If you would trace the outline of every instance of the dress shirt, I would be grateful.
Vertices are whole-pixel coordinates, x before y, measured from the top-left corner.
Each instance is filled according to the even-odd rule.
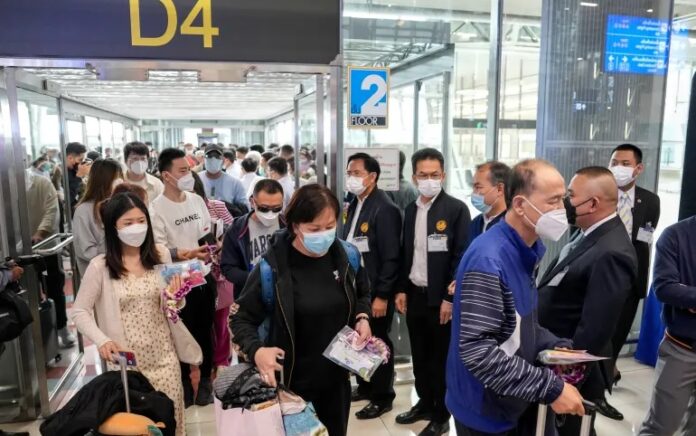
[[[353,218],[347,240],[352,243],[354,239],[354,235],[359,217],[364,204],[364,199],[361,200],[358,196],[357,201],[357,206]]]
[[[583,236],[586,237],[590,235],[591,233],[602,225],[616,217],[617,217],[617,213],[613,213],[613,214],[596,223],[583,232]]]
[[[424,287],[428,287],[428,271],[427,267],[428,253],[428,230],[427,226],[428,222],[428,212],[437,197],[435,197],[426,203],[422,203],[422,197],[419,196],[416,202],[417,209],[415,222],[413,262],[409,276],[410,281],[417,286]]]

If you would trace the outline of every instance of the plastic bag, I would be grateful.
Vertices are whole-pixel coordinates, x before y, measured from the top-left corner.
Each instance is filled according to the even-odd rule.
[[[324,356],[340,366],[349,370],[362,378],[368,382],[381,364],[388,361],[390,353],[389,347],[383,341],[376,337],[372,337],[364,344],[358,346],[359,335],[356,331],[346,326],[337,334],[323,353]]]

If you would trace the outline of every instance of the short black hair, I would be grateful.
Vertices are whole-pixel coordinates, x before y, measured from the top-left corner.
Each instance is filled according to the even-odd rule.
[[[416,173],[417,163],[426,160],[437,160],[440,164],[443,172],[445,168],[444,156],[439,150],[432,148],[423,148],[414,153],[411,158],[412,166],[412,171],[414,175]]]
[[[612,151],[612,155],[618,151],[632,151],[636,159],[637,164],[641,164],[643,160],[643,154],[642,150],[638,147],[634,145],[629,143],[625,143],[618,146]]]
[[[527,196],[534,190],[535,174],[536,169],[541,166],[546,166],[556,168],[549,162],[542,159],[527,159],[520,162],[513,167],[506,187],[506,203],[509,209],[512,204],[512,200],[518,195],[523,195]]]
[[[294,155],[294,147],[290,145],[287,144],[280,147],[280,151],[281,153],[290,154]]]
[[[66,155],[68,156],[72,155],[73,156],[78,156],[87,152],[87,147],[84,145],[78,142],[71,142],[66,145]]]
[[[488,169],[490,173],[489,176],[489,180],[492,185],[495,186],[501,183],[507,185],[511,172],[510,167],[503,163],[498,161],[488,161],[484,163],[476,166],[476,171],[483,169]]]
[[[278,181],[270,179],[264,179],[258,181],[255,185],[253,191],[253,196],[257,196],[260,192],[264,192],[268,194],[275,194],[279,193],[284,196],[284,192],[282,186]]]
[[[266,160],[267,163],[276,156],[275,153],[269,151],[261,154],[262,158]]]
[[[195,194],[199,195],[204,201],[208,202],[208,200],[207,196],[205,192],[205,187],[200,177],[195,171],[191,171],[191,174],[194,180],[194,186],[193,190]]]
[[[256,144],[249,147],[250,152],[251,151],[256,151],[262,154],[263,152],[264,154],[265,150],[264,146],[259,144]]]
[[[231,161],[229,162],[234,162],[236,159],[236,155],[235,151],[229,150],[227,150],[223,152],[223,158],[226,158]]]
[[[329,206],[334,212],[336,219],[338,219],[340,209],[338,200],[331,190],[325,186],[317,184],[309,184],[302,187],[295,192],[288,206],[285,214],[288,232],[295,236],[294,225],[311,222],[325,210]]]
[[[246,154],[249,152],[249,148],[245,146],[240,146],[236,148],[236,152],[239,153]]]
[[[347,163],[348,166],[352,161],[358,160],[362,161],[366,170],[370,173],[377,173],[376,181],[380,181],[379,180],[381,173],[381,168],[379,162],[372,156],[366,153],[361,152],[351,155],[348,160]]]
[[[284,159],[280,157],[273,157],[268,163],[268,170],[276,173],[281,176],[284,176],[288,174],[288,162]]]
[[[399,173],[400,179],[404,179],[403,173],[405,166],[406,160],[406,156],[404,152],[400,150],[399,151]]]
[[[174,148],[167,148],[162,150],[159,156],[158,165],[158,169],[160,173],[170,170],[172,165],[173,160],[187,157],[184,151],[180,149]]]
[[[242,169],[247,173],[254,173],[257,171],[258,167],[258,161],[255,159],[251,157],[244,159],[241,164]]]
[[[102,154],[97,151],[92,150],[92,151],[87,152],[85,157],[88,159],[90,159],[93,161],[95,161],[102,158]]]
[[[148,146],[141,142],[135,141],[129,143],[125,145],[123,152],[124,152],[124,160],[128,160],[130,154],[135,154],[141,156],[148,156],[149,152]]]

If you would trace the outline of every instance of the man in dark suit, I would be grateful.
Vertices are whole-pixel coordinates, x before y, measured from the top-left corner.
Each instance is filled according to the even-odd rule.
[[[650,253],[654,229],[657,227],[660,215],[660,198],[655,194],[636,185],[636,180],[644,170],[642,150],[631,144],[624,144],[615,148],[611,156],[610,169],[614,175],[619,188],[618,213],[623,222],[635,249],[638,261],[638,278],[620,315],[619,320],[613,340],[613,351],[612,356],[615,367],[615,382],[619,381],[621,377],[620,373],[616,367],[616,362],[630,332],[640,301],[647,295],[650,266]],[[600,407],[599,412],[610,418],[621,420],[624,416],[611,406],[605,410]]]
[[[442,186],[445,178],[443,154],[433,148],[427,148],[417,151],[412,157],[413,181],[418,187],[420,197],[408,206],[405,212],[403,247],[403,261],[401,269],[401,286],[396,298],[397,311],[405,314],[411,346],[415,385],[419,398],[418,403],[408,411],[397,416],[396,422],[400,424],[410,424],[420,420],[430,420],[429,424],[418,436],[438,436],[449,433],[449,413],[445,404],[446,383],[445,378],[446,361],[450,337],[452,310],[452,296],[448,294],[447,288],[455,273],[460,259],[468,245],[469,211],[465,204],[443,191]]]
[[[588,167],[578,171],[569,186],[566,207],[569,221],[581,229],[562,250],[558,257],[539,282],[539,323],[557,336],[571,338],[575,349],[587,350],[592,354],[608,357],[612,355],[612,338],[617,325],[617,313],[620,313],[635,283],[637,263],[635,252],[624,226],[616,211],[617,199],[617,186],[610,170],[600,167]],[[613,363],[609,360],[589,366],[585,381],[579,389],[583,397],[598,403],[602,401],[605,389],[610,389],[613,381]],[[578,434],[580,427],[580,418],[568,416],[559,431],[561,436]]]
[[[469,243],[478,237],[500,221],[504,216],[507,209],[505,196],[506,184],[511,172],[510,168],[502,162],[494,161],[490,161],[477,166],[474,176],[474,180],[473,191],[471,197],[471,203],[481,214],[474,218],[470,225],[469,234]]]
[[[389,337],[389,333],[394,313],[394,303],[393,299],[398,283],[399,274],[402,219],[400,210],[377,185],[381,171],[380,166],[375,158],[365,153],[358,153],[349,157],[347,170],[346,189],[355,196],[349,207],[342,238],[354,244],[362,254],[364,265],[368,273],[372,291],[372,317],[370,322],[373,335],[383,340],[393,351],[393,345]],[[374,419],[391,410],[395,394],[393,387],[394,371],[394,358],[392,352],[388,363],[381,365],[368,383],[358,377],[358,387],[352,394],[352,401],[367,399],[371,402],[356,414],[357,419]]]

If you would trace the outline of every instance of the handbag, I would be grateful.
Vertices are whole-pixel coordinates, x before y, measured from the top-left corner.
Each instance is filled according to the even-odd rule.
[[[24,329],[34,321],[28,304],[22,297],[18,295],[20,291],[19,284],[13,286],[8,285],[3,291],[0,291],[0,342],[7,342],[19,337]]]
[[[182,322],[172,322],[171,320],[167,319],[177,355],[178,359],[182,362],[193,365],[200,365],[203,360],[202,350],[193,336]]]
[[[274,400],[253,406],[251,409],[245,409],[240,407],[236,408],[223,409],[222,402],[214,397],[214,407],[215,413],[217,434],[220,436],[235,436],[239,435],[250,436],[285,436],[280,405]]]
[[[234,285],[229,281],[221,274],[217,274],[215,278],[216,279],[218,296],[216,302],[216,310],[226,309],[234,303]]]

